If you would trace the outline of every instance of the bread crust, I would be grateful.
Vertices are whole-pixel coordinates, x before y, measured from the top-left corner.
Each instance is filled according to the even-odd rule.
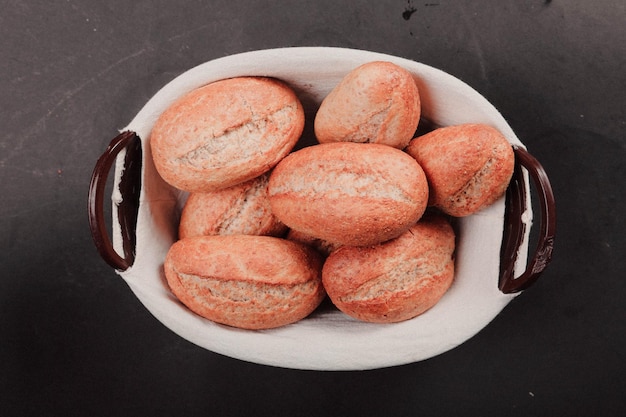
[[[326,257],[333,251],[339,248],[340,245],[331,243],[296,230],[290,229],[286,235],[286,239],[298,242],[304,244],[313,248],[325,257]]]
[[[424,212],[428,201],[428,186],[424,172],[416,161],[404,152],[386,145],[339,142],[311,146],[294,152],[281,161],[271,174],[268,189],[272,212],[288,227],[333,244],[363,246],[374,244],[397,237],[420,218]]]
[[[207,235],[230,235],[235,234],[281,236],[287,232],[287,227],[272,213],[267,192],[267,186],[269,179],[269,172],[254,179],[223,189],[207,193],[191,193],[188,198],[182,211],[179,227],[179,238]]]
[[[334,89],[323,100],[316,115],[314,122],[315,135],[320,143],[344,141],[363,143],[381,143],[403,150],[413,137],[419,122],[421,112],[419,91],[411,73],[401,67],[390,62],[374,61],[359,66],[346,75]]]
[[[367,247],[342,247],[331,253],[324,264],[322,275],[323,283],[332,302],[343,312],[362,321],[381,323],[389,323],[403,321],[420,315],[436,304],[452,284],[454,277],[454,261],[455,239],[454,231],[448,221],[441,216],[426,217],[399,237],[379,245]]]
[[[318,253],[305,245],[279,238],[264,236],[229,235],[192,237],[177,241],[169,250],[164,263],[165,276],[172,292],[183,304],[200,316],[222,324],[245,329],[267,329],[286,325],[307,317],[321,302],[325,295],[321,280],[322,259]]]
[[[430,187],[429,204],[437,207],[447,214],[457,217],[468,216],[492,204],[504,194],[513,174],[515,158],[511,145],[497,129],[484,124],[464,124],[440,128],[412,140],[405,151],[415,158],[425,171]]]
[[[304,128],[304,113],[301,103],[292,89],[278,80],[260,77],[239,77],[217,81],[194,90],[180,98],[161,114],[151,131],[150,142],[153,159],[157,170],[164,180],[175,187],[190,192],[208,192],[232,186],[258,176],[268,171],[294,147]]]

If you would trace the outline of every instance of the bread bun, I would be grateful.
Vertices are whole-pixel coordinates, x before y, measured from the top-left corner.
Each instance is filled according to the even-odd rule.
[[[364,64],[351,71],[340,82],[323,100],[315,117],[314,126],[315,135],[320,143],[346,141],[364,143],[379,143],[403,149],[414,136],[419,121],[421,110],[418,88],[411,74],[406,70],[390,62],[376,61]]]
[[[480,124],[464,124],[440,128],[421,136],[413,139],[405,151],[415,158],[425,171],[430,187],[430,204],[455,217],[462,217],[470,215],[492,204],[504,194],[513,174],[515,159],[512,146],[500,132],[491,126]]]
[[[230,235],[235,234],[281,236],[287,232],[287,227],[283,224],[272,214],[267,193],[267,186],[269,178],[269,172],[256,178],[234,186],[207,193],[191,193],[188,198],[182,211],[179,227],[179,238],[207,235]]]
[[[231,186],[256,177],[268,171],[293,148],[302,133],[304,124],[304,112],[300,102],[293,91],[285,84],[273,79],[257,77],[242,77],[218,81],[192,91],[180,98],[161,114],[151,132],[150,143],[153,159],[157,170],[164,180],[175,187],[190,192],[208,192]]]
[[[323,267],[322,279],[328,295],[337,308],[356,319],[369,322],[384,323],[398,322],[418,316],[436,304],[451,285],[454,275],[454,264],[455,236],[451,225],[442,217],[425,217],[399,237],[379,245],[368,247],[342,247],[330,254]]]
[[[272,212],[288,227],[334,244],[361,246],[375,244],[398,236],[419,219],[425,211],[428,199],[428,185],[423,171],[414,159],[402,151],[385,145],[340,142],[310,146],[292,153],[281,161],[271,173],[268,190]]]
[[[164,268],[167,281],[174,295],[191,310],[203,317],[221,324],[247,329],[269,329],[289,324],[308,316],[321,302],[325,295],[321,280],[322,261],[319,254],[307,246],[275,237],[261,236],[231,235],[227,236],[206,236],[189,238],[177,241],[170,249],[165,260]]]

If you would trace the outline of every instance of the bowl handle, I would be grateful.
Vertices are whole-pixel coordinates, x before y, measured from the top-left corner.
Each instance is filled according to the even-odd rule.
[[[513,146],[516,160],[515,169],[511,182],[506,193],[506,202],[505,225],[503,244],[501,252],[501,262],[499,284],[500,291],[506,294],[519,292],[528,288],[535,282],[551,261],[554,243],[556,224],[556,218],[555,201],[551,185],[547,175],[541,164],[531,155],[521,147]],[[522,167],[526,169],[530,175],[537,190],[541,214],[541,220],[537,246],[533,255],[528,263],[525,271],[518,277],[514,277],[514,269],[521,243],[526,230],[526,225],[523,221],[523,216],[526,209],[526,190]]]
[[[133,265],[135,259],[136,229],[141,181],[142,148],[140,139],[134,132],[124,131],[114,138],[96,163],[92,176],[89,189],[88,204],[89,223],[93,240],[100,255],[108,264],[118,270],[123,271]],[[125,148],[124,169],[120,179],[119,190],[123,200],[116,204],[121,233],[124,256],[120,256],[113,247],[107,231],[103,206],[105,189],[108,176],[112,166],[118,155]]]

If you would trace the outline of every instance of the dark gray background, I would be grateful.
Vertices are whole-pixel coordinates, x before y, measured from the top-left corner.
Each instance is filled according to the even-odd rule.
[[[610,416],[625,415],[626,333],[625,197],[626,129],[626,12],[623,0],[363,1],[156,1],[0,0],[0,274],[0,403],[2,416],[253,415],[387,415]],[[553,263],[538,283],[515,300],[479,334],[456,349],[426,361],[392,368],[361,372],[319,372],[279,369],[239,361],[200,349],[173,334],[148,313],[123,282],[98,256],[89,234],[86,209],[88,182],[96,160],[115,135],[159,88],[186,69],[211,59],[239,52],[276,47],[313,45],[350,47],[393,54],[435,66],[462,79],[486,96],[504,115],[523,142],[544,165],[553,183],[559,211],[557,239]]]

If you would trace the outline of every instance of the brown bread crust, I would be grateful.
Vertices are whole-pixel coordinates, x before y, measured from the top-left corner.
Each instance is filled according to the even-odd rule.
[[[334,244],[306,234],[302,232],[296,230],[290,229],[287,234],[286,239],[298,242],[304,244],[313,248],[321,254],[326,257],[333,251],[337,249],[341,245]]]
[[[181,302],[197,314],[215,322],[244,329],[267,329],[286,325],[305,318],[320,304],[325,295],[321,280],[322,257],[314,250],[304,245],[278,238],[265,236],[229,235],[195,237],[179,240],[169,250],[164,265],[164,270],[170,289]]]
[[[215,82],[192,91],[179,99],[161,114],[151,132],[150,143],[155,166],[164,180],[179,189],[191,192],[207,192],[231,186],[256,177],[268,171],[294,147],[304,128],[304,112],[300,101],[287,85],[274,79],[258,77],[240,77]]]
[[[413,137],[419,122],[421,111],[418,88],[411,74],[406,70],[390,62],[376,61],[361,65],[347,74],[322,102],[315,118],[314,125],[315,135],[320,143],[344,141],[363,143],[381,143],[403,150]]]
[[[381,323],[397,322],[413,318],[428,310],[437,303],[453,282],[454,266],[455,235],[451,225],[442,217],[427,216],[398,238],[379,245],[368,247],[343,247],[331,253],[324,264],[322,275],[323,283],[330,298],[337,307],[346,314],[363,321]]]
[[[183,209],[179,226],[179,238],[207,235],[230,235],[235,234],[281,236],[287,232],[287,227],[283,224],[272,214],[267,193],[267,186],[269,179],[269,172],[256,178],[234,186],[208,193],[191,193],[188,198]]]
[[[268,190],[272,212],[288,227],[333,244],[360,246],[375,244],[398,236],[419,219],[424,212],[428,201],[428,185],[423,171],[417,162],[404,152],[386,145],[339,142],[311,146],[292,153],[280,162],[271,174]]]
[[[492,204],[503,195],[510,181],[514,169],[515,157],[511,145],[501,133],[493,127],[482,124],[464,124],[440,128],[412,140],[405,151],[415,158],[425,171],[430,187],[430,204],[453,216],[462,217],[470,215]]]

